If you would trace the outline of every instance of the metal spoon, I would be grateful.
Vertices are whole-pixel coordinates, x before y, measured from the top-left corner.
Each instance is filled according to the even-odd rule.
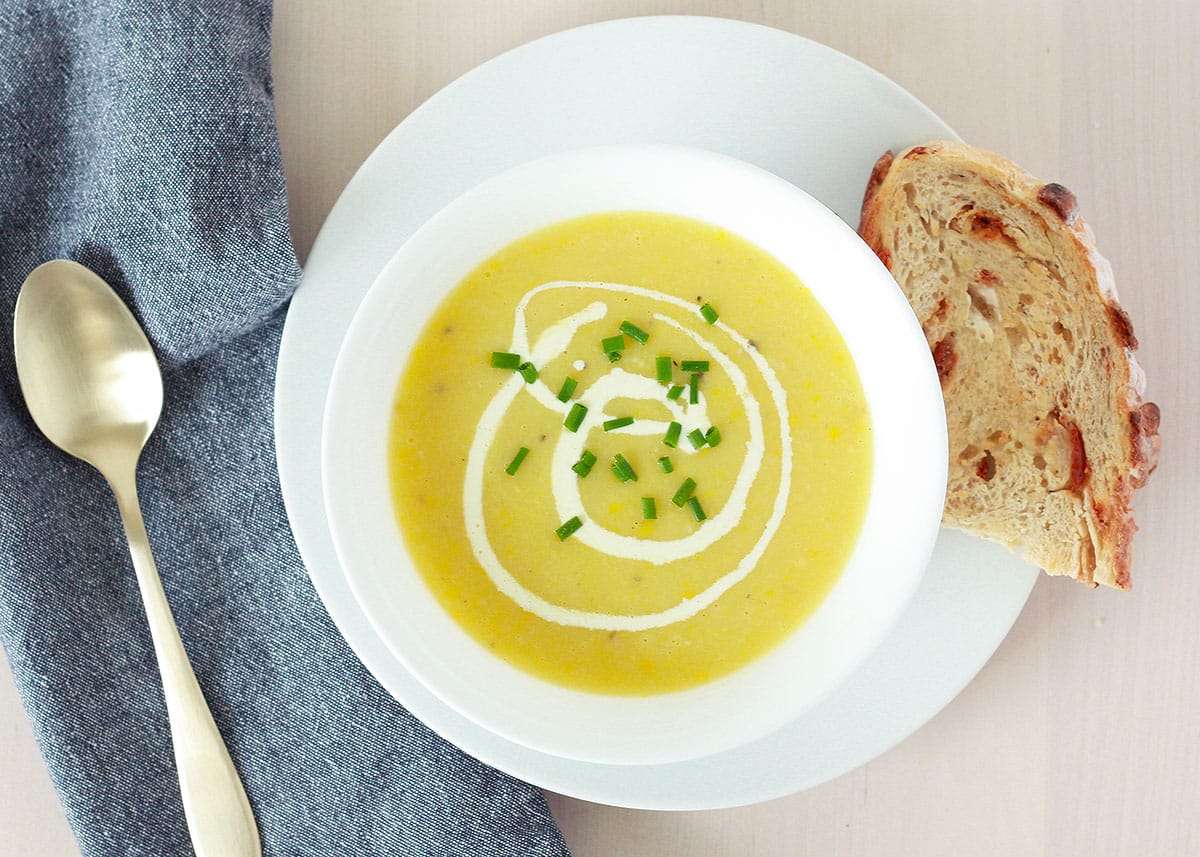
[[[184,809],[197,857],[257,857],[262,854],[259,836],[245,792],[193,673],[158,576],[138,502],[135,475],[142,448],[159,420],[163,398],[162,377],[152,348],[134,316],[112,289],[89,269],[68,260],[55,260],[39,266],[26,278],[17,301],[14,320],[14,342],[19,383],[33,419],[44,434],[60,449],[92,465],[105,477],[115,495],[129,544],[158,662],[171,729]]]

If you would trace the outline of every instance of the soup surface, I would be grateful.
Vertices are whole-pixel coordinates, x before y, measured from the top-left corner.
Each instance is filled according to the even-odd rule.
[[[397,518],[417,568],[440,603],[481,644],[519,668],[561,685],[603,693],[646,694],[677,690],[715,679],[755,659],[795,629],[826,596],[849,557],[864,517],[873,455],[869,415],[853,360],[832,321],[796,277],[765,251],[721,228],[677,216],[623,211],[562,222],[518,240],[479,266],[447,297],[421,334],[397,390],[390,436],[390,472]]]

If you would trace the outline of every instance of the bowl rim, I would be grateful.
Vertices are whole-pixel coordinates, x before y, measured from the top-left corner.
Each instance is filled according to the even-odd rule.
[[[840,685],[887,635],[920,583],[939,528],[948,460],[942,394],[927,344],[911,308],[891,276],[850,228],[813,197],[771,173],[725,155],[672,144],[595,146],[561,152],[508,169],[467,191],[432,217],[399,248],[367,292],[345,335],[330,381],[322,429],[322,487],[334,545],[351,590],[376,632],[406,669],[447,705],[486,729],[537,750],[584,761],[614,764],[661,764],[709,755],[751,742],[801,715]],[[799,628],[764,655],[721,679],[690,689],[645,697],[607,696],[553,685],[489,654],[442,609],[408,559],[392,508],[386,464],[387,414],[407,361],[406,343],[416,339],[445,295],[478,263],[521,236],[572,216],[615,210],[652,210],[680,214],[726,227],[774,255],[797,274],[833,319],[855,360],[873,418],[874,462],[867,513],[850,561],[827,597]],[[839,294],[831,283],[831,265],[866,293]],[[849,571],[884,567],[869,589]],[[764,224],[765,212],[784,213],[783,226]],[[809,682],[778,682],[800,670],[810,676]],[[407,574],[395,575],[396,559],[408,560]],[[803,225],[803,241],[781,228]],[[401,338],[390,325],[399,319],[408,329]],[[821,642],[840,645],[816,658]],[[415,280],[437,286],[417,289]]]

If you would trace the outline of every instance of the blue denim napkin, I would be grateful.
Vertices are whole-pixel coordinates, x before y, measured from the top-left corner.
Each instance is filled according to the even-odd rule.
[[[98,474],[52,447],[37,431],[24,408],[14,370],[11,323],[16,293],[29,270],[51,257],[72,257],[102,274],[135,309],[163,362],[167,398],[161,426],[149,441],[140,471],[141,496],[162,579],[199,679],[247,787],[268,855],[564,855],[565,847],[539,791],[485,767],[434,736],[385,693],[356,661],[313,592],[291,536],[279,493],[271,425],[274,371],[285,303],[300,275],[288,235],[286,200],[274,127],[269,59],[271,7],[267,0],[6,0],[0,7],[0,550],[0,637],[79,845],[86,856],[190,854],[155,661],[115,505]]]

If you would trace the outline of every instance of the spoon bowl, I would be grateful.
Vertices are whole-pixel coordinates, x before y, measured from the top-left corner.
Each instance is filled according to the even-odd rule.
[[[104,281],[87,268],[69,260],[54,260],[37,267],[26,279],[17,302],[14,321],[14,342],[18,374],[28,409],[40,430],[60,449],[101,469],[120,463],[131,450],[139,453],[157,424],[162,409],[163,388],[160,370],[149,342],[130,310]]]
[[[104,476],[113,491],[127,536],[162,681],[180,783],[182,802],[196,857],[261,857],[260,838],[245,791],[194,675],[159,578],[139,506],[135,471],[144,445],[157,424],[163,405],[163,380],[153,349],[131,311],[104,281],[88,269],[70,260],[55,260],[39,266],[27,278],[18,297],[14,317],[14,345],[19,382],[32,418],[48,439],[65,452],[91,464]]]

